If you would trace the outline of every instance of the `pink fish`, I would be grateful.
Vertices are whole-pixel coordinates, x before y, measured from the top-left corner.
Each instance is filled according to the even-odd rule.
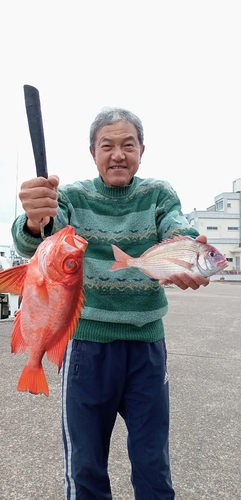
[[[74,332],[83,306],[84,297],[83,292],[83,265],[84,253],[88,244],[86,240],[75,234],[74,227],[68,226],[55,234],[45,239],[39,246],[29,263],[8,269],[0,273],[0,292],[7,292],[22,295],[22,307],[16,314],[11,342],[12,351],[15,355],[18,352],[24,353],[28,348],[29,354],[28,361],[20,377],[17,388],[20,391],[28,391],[35,394],[42,393],[49,395],[49,390],[42,364],[42,359],[46,351],[48,360],[56,364],[60,369],[67,344]]]
[[[216,248],[209,244],[205,244],[186,236],[176,236],[173,238],[162,242],[153,246],[142,254],[140,257],[136,258],[131,257],[116,246],[112,245],[114,256],[116,260],[110,269],[112,271],[133,267],[137,268],[145,274],[158,280],[161,285],[166,282],[172,274],[179,274],[184,272],[188,274],[195,274],[202,275],[206,277],[213,275],[228,266],[226,258]]]

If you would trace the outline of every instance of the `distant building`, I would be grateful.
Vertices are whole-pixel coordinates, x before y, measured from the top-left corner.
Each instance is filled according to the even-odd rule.
[[[12,262],[11,259],[6,257],[5,252],[6,251],[0,251],[0,271],[5,270],[12,266]]]
[[[26,259],[18,255],[15,250],[14,245],[0,245],[0,271],[6,269],[6,268],[18,265],[27,263],[29,259]]]
[[[225,192],[215,196],[213,205],[207,208],[206,211],[200,211],[194,208],[193,211],[186,216],[190,224],[198,230],[200,234],[206,235],[209,243],[217,247],[226,257],[229,263],[228,272],[241,272],[241,178],[239,178],[233,182],[233,192]]]
[[[11,246],[9,245],[0,245],[0,256],[3,256],[8,258],[9,256],[10,258],[10,250]]]

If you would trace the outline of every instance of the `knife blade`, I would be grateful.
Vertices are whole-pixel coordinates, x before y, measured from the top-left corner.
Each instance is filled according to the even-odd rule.
[[[39,92],[37,88],[29,85],[24,85],[24,90],[25,104],[28,122],[29,129],[32,145],[35,162],[37,177],[41,176],[47,178],[48,178],[48,174],[46,154],[44,131],[43,124],[41,108]]]
[[[40,102],[40,98],[38,89],[32,86],[28,85],[24,85],[24,92],[25,104],[28,122],[29,129],[32,145],[33,152],[35,161],[36,171],[37,177],[43,177],[48,178],[48,174],[46,154],[45,141],[41,108]],[[42,239],[45,239],[43,220],[40,220],[40,231]]]

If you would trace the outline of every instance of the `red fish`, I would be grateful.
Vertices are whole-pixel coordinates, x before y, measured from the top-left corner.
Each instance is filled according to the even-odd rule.
[[[138,258],[131,257],[114,245],[112,245],[113,250],[116,261],[109,270],[113,271],[125,268],[135,267],[147,275],[158,280],[160,284],[165,283],[169,278],[171,274],[179,274],[184,272],[188,274],[196,274],[208,277],[227,267],[228,263],[225,257],[216,248],[209,244],[205,244],[186,236],[177,236],[151,247]]]
[[[14,354],[18,352],[24,353],[28,347],[29,355],[27,363],[20,377],[17,388],[20,391],[28,391],[35,394],[42,393],[49,396],[49,390],[42,364],[42,359],[46,351],[48,360],[56,364],[60,370],[67,344],[74,332],[83,307],[84,298],[83,289],[83,267],[84,253],[88,244],[86,240],[75,234],[74,227],[68,226],[55,234],[45,239],[39,246],[34,255],[27,264],[14,267],[0,272],[0,292],[7,292],[22,295],[22,307],[16,314],[11,342],[11,347]]]

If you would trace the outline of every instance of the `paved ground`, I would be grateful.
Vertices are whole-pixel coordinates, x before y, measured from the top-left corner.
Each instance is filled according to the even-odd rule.
[[[173,479],[177,500],[241,500],[241,310],[241,284],[212,283],[207,287],[194,292],[190,290],[184,292],[174,287],[166,289],[171,309],[165,320],[167,340],[171,403],[171,454]],[[1,321],[0,326],[0,408],[1,418],[0,435],[1,439],[0,458],[0,500],[63,500],[63,480],[60,420],[60,380],[55,365],[44,363],[52,395],[48,398],[42,395],[37,396],[16,392],[16,384],[25,360],[25,355],[10,355],[9,344],[13,322]],[[126,452],[126,432],[122,420],[118,419],[113,435],[109,467],[114,500],[133,500],[133,494],[129,479],[129,464]]]

